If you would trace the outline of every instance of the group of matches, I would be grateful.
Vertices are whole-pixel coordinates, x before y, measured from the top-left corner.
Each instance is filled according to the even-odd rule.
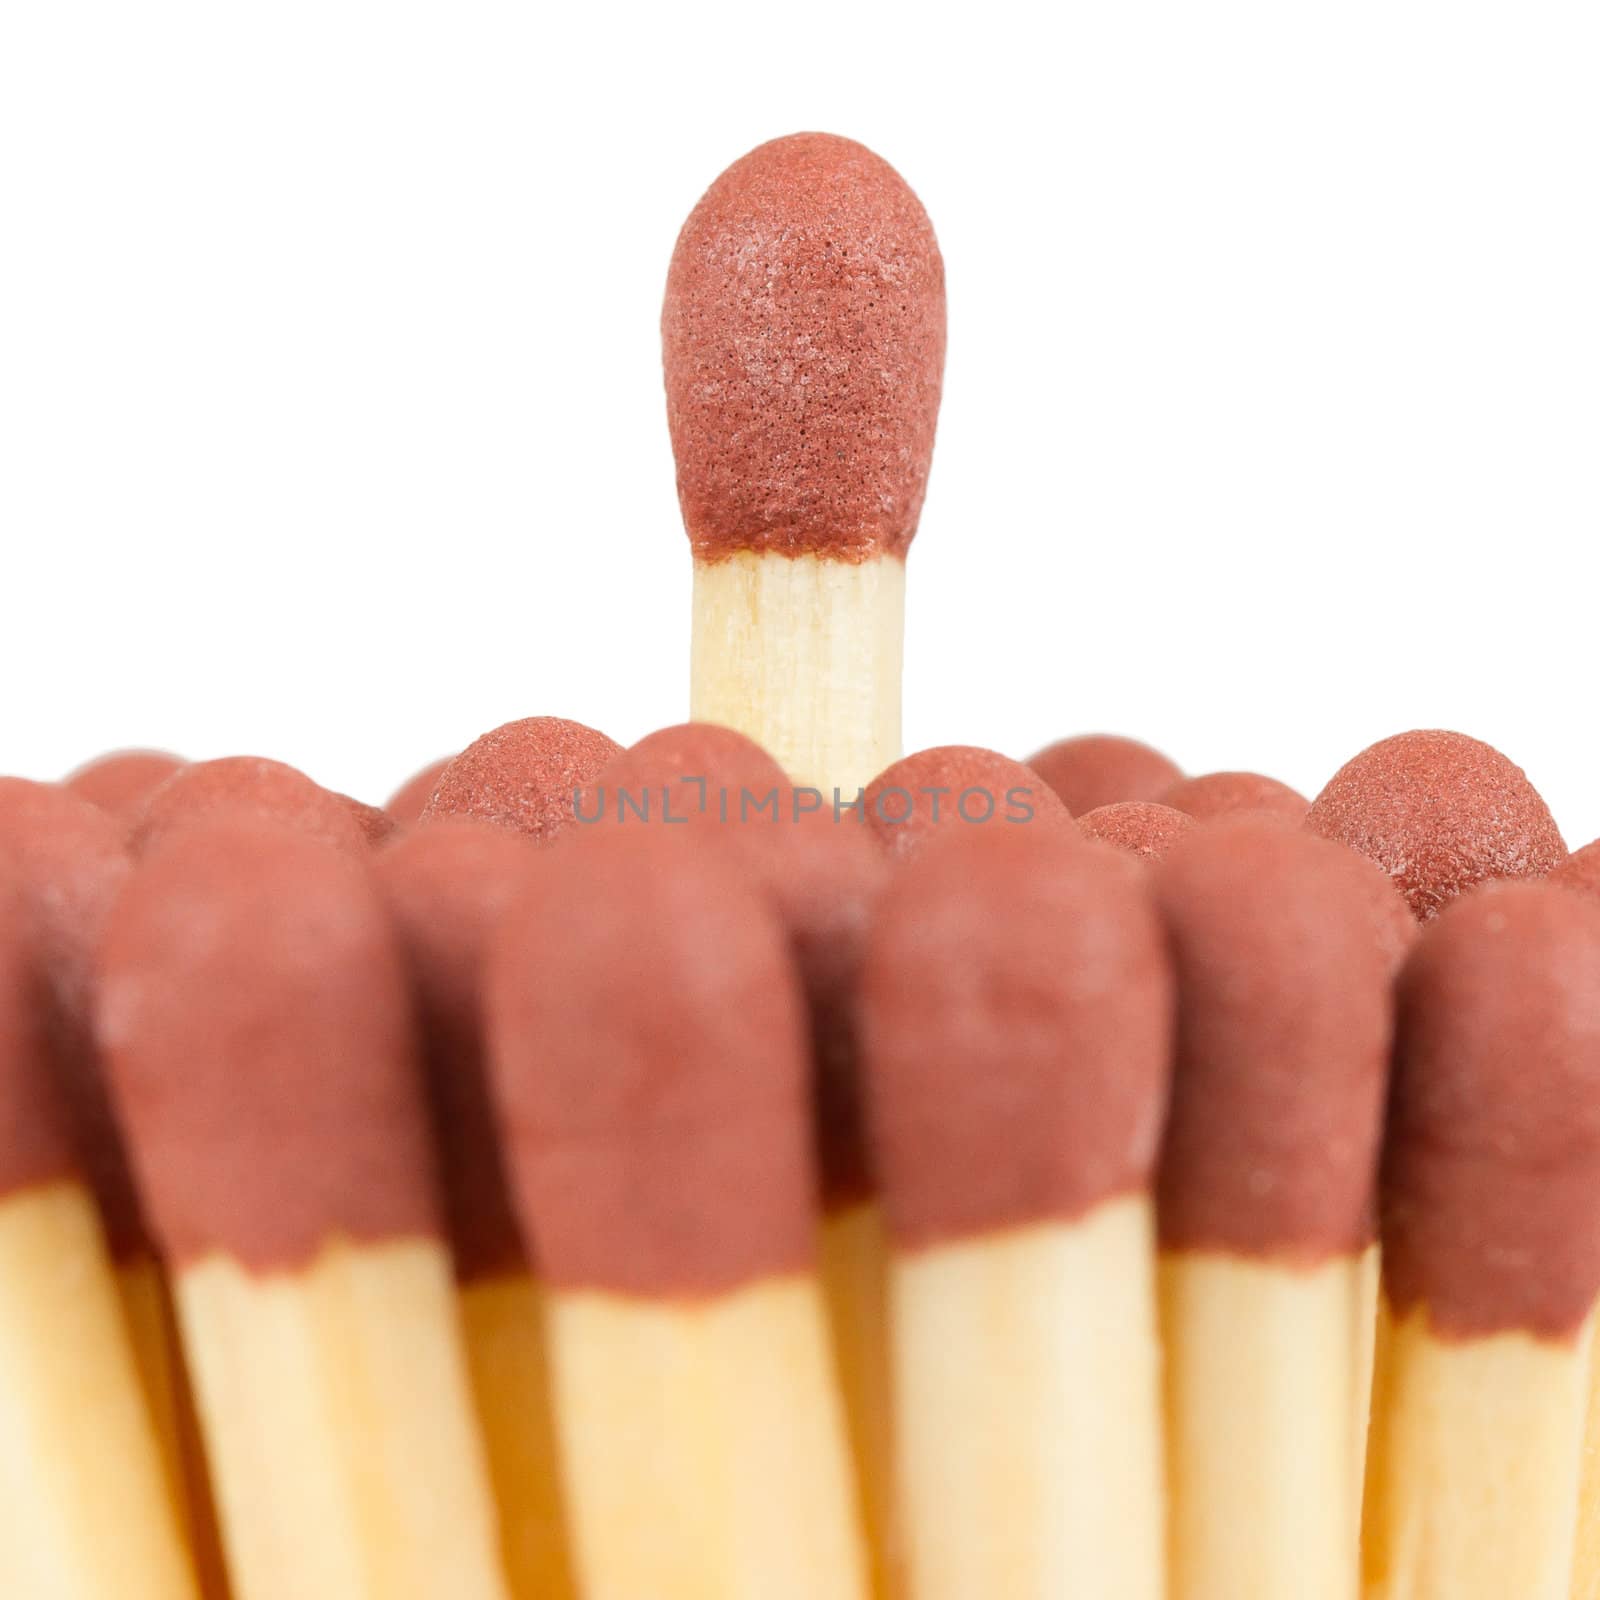
[[[669,415],[695,569],[692,720],[630,746],[554,716],[506,724],[371,807],[269,759],[114,754],[55,784],[0,778],[0,1594],[36,1600],[1586,1600],[1600,1598],[1600,1412],[1589,1374],[1600,1266],[1600,845],[1569,855],[1547,807],[1510,760],[1457,733],[1404,733],[1349,761],[1314,801],[1250,772],[1189,777],[1149,746],[1107,735],[1062,740],[1025,764],[970,746],[898,756],[902,572],[927,481],[944,355],[943,266],[926,214],[892,168],[849,140],[804,134],[759,148],[717,180],[679,237],[663,321]]]

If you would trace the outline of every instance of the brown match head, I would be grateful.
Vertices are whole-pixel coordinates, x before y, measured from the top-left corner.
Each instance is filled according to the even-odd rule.
[[[1076,835],[1070,813],[1035,771],[992,750],[968,746],[939,746],[903,757],[874,779],[865,792],[866,827],[894,859],[905,859],[920,852],[936,836],[972,829],[995,831],[1053,828]]]
[[[92,979],[94,956],[111,910],[131,870],[120,822],[98,807],[58,786],[0,777],[0,867],[15,884],[31,922],[30,937],[45,1002],[45,1036],[79,1149],[101,1211],[109,1248],[118,1260],[149,1254],[149,1242],[121,1140],[107,1095],[92,1035]]]
[[[1163,753],[1140,741],[1105,733],[1061,739],[1038,752],[1026,762],[1053,790],[1076,818],[1104,806],[1129,801],[1155,801],[1183,776],[1180,768]]]
[[[250,818],[291,828],[331,847],[362,855],[367,847],[365,835],[346,798],[327,791],[295,767],[267,758],[237,755],[183,766],[153,791],[131,833],[130,844],[135,857],[147,857],[193,826],[223,818]]]
[[[680,233],[669,270],[662,322],[666,395],[681,509],[696,560],[714,561],[744,550],[855,562],[879,556],[904,557],[917,529],[932,455],[945,356],[944,266],[931,224],[916,196],[891,166],[854,140],[804,132],[762,145],[728,168],[700,200]]]
[[[816,1204],[807,1109],[806,1035],[801,995],[781,922],[769,897],[728,855],[693,830],[650,827],[612,829],[603,846],[549,851],[501,927],[490,962],[488,1007],[494,1082],[515,1201],[546,1278],[557,1287],[598,1289],[646,1297],[714,1296],[765,1277],[808,1270],[814,1259]]]
[[[150,795],[169,777],[186,764],[182,757],[152,750],[133,749],[114,752],[97,758],[78,768],[63,780],[63,785],[73,793],[113,815],[126,826],[134,825]]]
[[[1462,891],[1483,880],[1540,877],[1566,859],[1567,851],[1552,815],[1521,769],[1488,744],[1454,732],[1421,729],[1380,741],[1345,764],[1317,797],[1305,821],[1309,831],[1341,842],[1374,861],[1398,883],[1418,921],[1429,921]]]
[[[1573,852],[1568,858],[1553,869],[1549,876],[1551,882],[1595,895],[1600,897],[1600,840],[1596,840]]]
[[[446,819],[431,827],[403,834],[374,857],[374,874],[397,929],[421,1020],[429,1101],[457,1276],[467,1282],[526,1269],[527,1257],[508,1194],[488,1083],[482,1012],[484,971],[491,934],[524,885],[536,852],[524,836],[465,819]]]
[[[361,1243],[442,1235],[410,1003],[400,953],[381,899],[362,860],[299,832],[255,819],[227,818],[184,829],[140,866],[112,914],[101,953],[98,1030],[113,1090],[155,1230],[167,1254],[182,1265],[218,1252],[257,1272],[295,1272],[338,1238]]]
[[[405,782],[387,801],[384,808],[399,826],[408,826],[418,821],[440,778],[453,758],[446,757],[429,764]]]
[[[1600,1292],[1600,904],[1544,882],[1487,885],[1452,902],[1425,931],[1401,978],[1396,1060],[1381,1192],[1385,1282],[1398,1316],[1421,1306],[1438,1334],[1465,1339],[1518,1330],[1551,1340],[1575,1338]]]
[[[1158,861],[1196,825],[1193,817],[1165,805],[1143,802],[1120,802],[1099,807],[1078,819],[1079,827],[1084,836],[1126,851],[1146,861]]]
[[[448,764],[438,780],[419,820],[424,826],[449,816],[464,817],[527,834],[538,842],[549,842],[573,822],[575,796],[596,780],[623,747],[595,729],[561,717],[539,716],[508,722],[478,738]]]
[[[40,968],[35,921],[26,897],[7,872],[0,871],[0,1205],[13,1194],[36,1186],[76,1177],[81,1169],[71,1107],[58,1074],[48,1028],[50,1005]]]
[[[1261,774],[1244,771],[1223,771],[1183,779],[1167,788],[1157,797],[1161,803],[1181,811],[1199,821],[1212,821],[1245,814],[1267,814],[1297,827],[1304,820],[1310,803],[1304,796],[1284,783]]]
[[[1078,1218],[1111,1197],[1143,1193],[1150,1185],[1166,1093],[1171,1039],[1172,983],[1160,922],[1142,870],[1124,856],[1053,830],[1017,828],[963,831],[901,868],[883,894],[869,939],[862,989],[870,1125],[886,1213],[897,1246],[908,1249],[1043,1221]]]
[[[755,806],[772,794],[788,795],[791,782],[780,765],[760,744],[733,729],[710,723],[690,722],[656,730],[615,756],[585,791],[577,807],[580,821],[664,821],[670,826],[692,823],[752,821]]]
[[[1391,1037],[1393,953],[1376,921],[1370,868],[1347,850],[1264,817],[1242,817],[1196,829],[1157,870],[1154,881],[1173,950],[1179,995],[1177,1059],[1159,1183],[1161,1243],[1166,1250],[1208,1250],[1305,1266],[1362,1250],[1371,1242],[1374,1190]]]

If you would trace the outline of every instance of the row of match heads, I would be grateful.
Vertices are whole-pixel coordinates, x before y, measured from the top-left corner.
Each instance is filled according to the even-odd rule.
[[[325,791],[291,768],[245,757],[190,765],[151,755],[108,757],[58,786],[0,781],[8,1014],[46,993],[67,1069],[33,1072],[11,1051],[0,1188],[88,1162],[114,1252],[161,1248],[180,1259],[220,1249],[267,1268],[305,1259],[330,1233],[428,1225],[435,1164],[462,1271],[496,1270],[527,1247],[562,1277],[670,1292],[803,1256],[812,1155],[825,1205],[882,1185],[906,1237],[1090,1202],[1150,1178],[1165,1125],[1164,1226],[1174,1239],[1250,1250],[1350,1248],[1368,1228],[1396,1015],[1402,1028],[1392,1140],[1448,1114],[1482,1131],[1487,1161],[1503,1124],[1526,1133],[1599,1117],[1600,1071],[1580,1026],[1600,999],[1600,904],[1594,848],[1572,855],[1523,772],[1488,746],[1454,733],[1401,734],[1350,761],[1313,803],[1253,773],[1187,778],[1150,747],[1109,736],[1062,741],[1024,765],[976,747],[942,747],[897,762],[854,803],[800,799],[772,758],[738,733],[690,723],[623,748],[579,723],[535,717],[495,730],[376,809]],[[1570,1332],[1600,1281],[1598,1255],[1556,1314],[1551,1286],[1502,1282],[1482,1228],[1472,1270],[1439,1290],[1435,1312]],[[701,1134],[735,1165],[696,1173],[682,1142]],[[722,1142],[735,1118],[749,1118],[751,1138]]]

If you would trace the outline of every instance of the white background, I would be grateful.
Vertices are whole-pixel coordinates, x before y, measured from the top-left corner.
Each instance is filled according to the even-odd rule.
[[[378,800],[413,768],[510,716],[554,711],[628,739],[686,714],[689,556],[677,514],[658,369],[658,297],[678,224],[718,170],[762,139],[808,127],[853,134],[897,164],[928,205],[947,257],[951,329],[945,404],[926,515],[911,557],[906,743],[982,742],[1022,755],[1060,733],[1107,728],[1151,738],[1191,767],[1256,766],[1311,790],[1373,738],[1414,725],[1450,725],[1497,742],[1531,771],[1575,845],[1600,831],[1595,702],[1600,501],[1600,9],[1591,4],[962,7],[803,4],[607,6],[5,2],[0,8],[0,768],[45,777],[120,743],[280,755],[327,783]]]

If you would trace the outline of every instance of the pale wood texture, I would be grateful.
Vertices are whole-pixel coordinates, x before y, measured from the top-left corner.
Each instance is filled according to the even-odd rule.
[[[900,1474],[914,1600],[1060,1600],[1161,1600],[1164,1595],[1162,1451],[1151,1210],[1146,1199],[1111,1200],[1077,1222],[1040,1224],[916,1251],[893,1260],[891,1286]]]
[[[77,1183],[58,1183],[0,1200],[0,1594],[16,1600],[197,1600],[198,1591],[134,1358],[132,1343],[92,1199]]]

